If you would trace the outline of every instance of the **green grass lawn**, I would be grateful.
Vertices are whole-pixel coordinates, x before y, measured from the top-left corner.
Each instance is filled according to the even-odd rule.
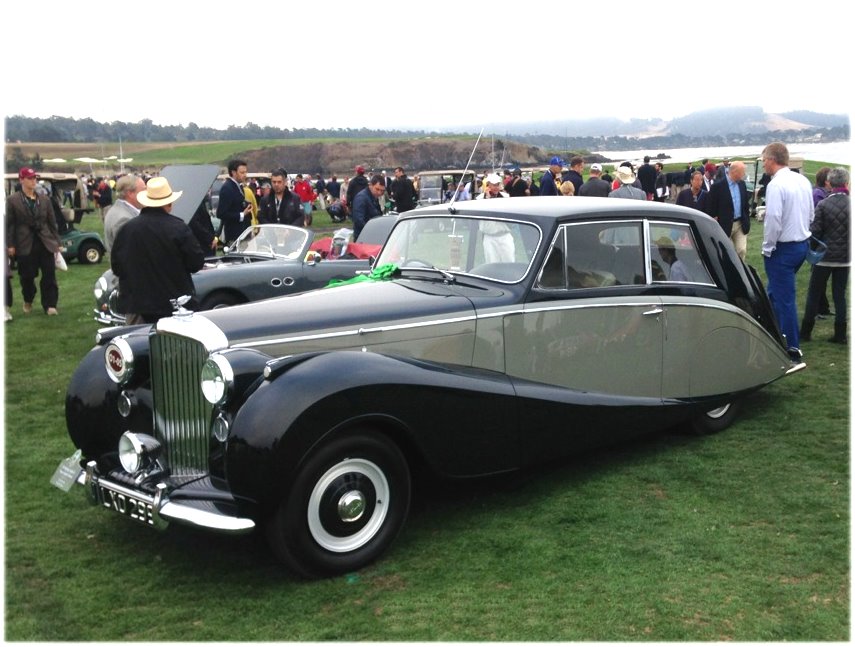
[[[850,636],[850,535],[849,348],[825,342],[832,333],[831,320],[818,321],[812,342],[803,344],[808,370],[781,380],[747,399],[741,419],[726,432],[704,438],[666,432],[518,476],[461,484],[419,483],[410,519],[392,549],[376,564],[349,576],[309,582],[297,580],[277,565],[260,537],[221,537],[176,527],[160,534],[88,505],[78,488],[67,495],[48,483],[59,461],[74,451],[65,430],[63,397],[70,375],[94,341],[92,284],[106,267],[73,264],[60,277],[60,317],[21,314],[20,290],[15,276],[15,320],[5,325],[5,639],[12,641],[706,641],[847,641]],[[749,240],[749,261],[763,273],[759,250],[763,224],[754,222]],[[809,269],[799,272],[799,305],[803,307]],[[99,229],[99,217],[87,215],[82,228]]]

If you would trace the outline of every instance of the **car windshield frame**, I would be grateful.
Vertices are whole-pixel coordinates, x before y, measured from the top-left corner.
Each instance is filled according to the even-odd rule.
[[[451,215],[432,214],[401,219],[395,225],[375,263],[375,267],[391,263],[399,267],[401,271],[439,271],[444,274],[472,276],[506,284],[520,283],[529,275],[543,239],[543,232],[537,224],[524,220],[467,215]]]
[[[261,224],[246,228],[230,248],[229,253],[252,255],[259,255],[290,260],[303,260],[312,238],[310,231],[302,228],[289,225],[277,224]]]

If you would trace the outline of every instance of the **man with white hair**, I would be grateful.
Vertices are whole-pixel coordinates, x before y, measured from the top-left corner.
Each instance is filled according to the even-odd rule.
[[[747,236],[750,227],[750,223],[747,188],[744,181],[745,171],[744,162],[736,161],[731,164],[729,173],[724,175],[712,185],[707,198],[706,210],[709,215],[718,221],[725,234],[730,237],[740,258],[744,261],[747,253]]]
[[[110,252],[117,234],[126,223],[139,214],[141,206],[137,198],[138,193],[145,190],[145,184],[141,177],[132,174],[120,177],[115,187],[118,198],[114,205],[106,213],[104,223],[104,234],[106,250]]]

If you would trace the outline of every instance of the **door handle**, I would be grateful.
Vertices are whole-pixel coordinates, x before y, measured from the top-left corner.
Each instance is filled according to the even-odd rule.
[[[643,316],[657,316],[663,313],[665,311],[660,307],[656,306],[652,308],[654,309],[648,310],[650,311],[643,312]]]

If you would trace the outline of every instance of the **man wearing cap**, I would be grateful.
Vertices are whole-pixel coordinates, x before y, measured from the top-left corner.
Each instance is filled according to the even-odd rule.
[[[41,274],[39,285],[41,305],[47,315],[57,315],[58,287],[56,280],[55,253],[62,248],[50,196],[41,196],[36,193],[37,175],[33,168],[24,167],[19,172],[21,188],[6,199],[6,243],[8,256],[17,260],[23,299],[23,313],[30,314],[36,293],[35,278]]]
[[[351,210],[354,208],[355,196],[368,187],[369,183],[367,178],[365,176],[365,169],[361,164],[355,168],[355,176],[348,182],[345,197],[343,201],[346,207]],[[385,191],[385,181],[384,183],[384,193]]]
[[[512,234],[507,224],[493,220],[484,220],[478,225],[482,235],[482,242],[485,259],[487,263],[511,262],[515,261],[515,246]],[[503,189],[502,179],[497,173],[491,173],[486,176],[486,190],[478,195],[476,199],[489,199],[510,197]]]
[[[548,171],[542,175],[541,182],[540,195],[544,196],[559,195],[558,186],[555,179],[560,177],[564,162],[562,158],[555,156],[550,159]]]
[[[602,165],[595,163],[590,166],[590,175],[588,181],[583,184],[577,193],[578,196],[597,197],[608,197],[611,190],[610,184],[601,178],[602,170]]]
[[[140,214],[122,227],[116,237],[111,255],[111,268],[119,279],[121,308],[127,313],[127,324],[154,323],[160,318],[170,316],[175,309],[170,300],[186,295],[192,296],[196,293],[191,274],[203,268],[205,255],[190,227],[181,219],[171,214],[173,203],[181,197],[182,191],[174,192],[166,178],[157,176],[149,180],[144,191],[139,192],[138,199],[142,207]]]
[[[647,200],[646,193],[641,189],[633,185],[636,181],[636,176],[630,164],[626,163],[622,163],[616,170],[616,176],[621,186],[610,192],[608,197],[613,198],[621,198],[643,200]]]

